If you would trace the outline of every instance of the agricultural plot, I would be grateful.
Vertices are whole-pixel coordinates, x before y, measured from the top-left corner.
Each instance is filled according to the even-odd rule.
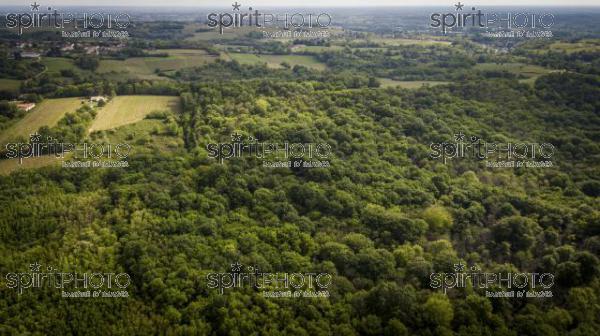
[[[112,129],[121,126],[134,123],[144,119],[150,112],[168,110],[178,112],[180,107],[179,102],[179,97],[167,96],[119,96],[114,98],[105,106],[99,109],[98,113],[92,125],[89,130],[91,132],[95,131]]]
[[[534,82],[536,78],[540,76],[555,71],[539,66],[520,63],[505,63],[501,64],[493,63],[481,63],[476,65],[475,64],[475,69],[486,71],[493,71],[491,70],[500,71],[506,71],[512,73],[516,75],[526,77],[520,81],[527,83],[530,83]]]
[[[30,111],[20,120],[0,134],[0,143],[4,143],[8,140],[15,137],[20,136],[27,138],[31,134],[38,130],[41,126],[47,126],[52,127],[68,112],[74,112],[80,107],[83,100],[80,98],[59,98],[57,99],[47,99],[38,104],[35,108]]]
[[[414,89],[419,88],[425,86],[432,86],[446,84],[449,82],[437,81],[399,81],[386,78],[378,78],[383,88],[388,87],[394,87],[398,86],[402,88],[410,89]]]
[[[135,57],[124,60],[102,60],[97,72],[102,73],[116,72],[117,73],[126,73],[128,77],[140,79],[152,79],[161,78],[156,75],[156,71],[171,71],[189,67],[200,66],[213,61],[218,57],[209,55],[204,50],[186,49],[167,49],[155,51],[157,53],[168,53],[169,57]]]
[[[320,62],[312,56],[302,55],[262,55],[254,54],[232,53],[227,53],[230,59],[235,60],[243,64],[259,64],[266,63],[269,68],[282,68],[281,64],[285,62],[291,66],[300,65],[317,70],[326,70],[326,65]]]
[[[41,62],[46,68],[45,72],[49,74],[54,76],[60,74],[60,70],[71,70],[76,72],[80,72],[84,71],[76,66],[73,60],[67,58],[61,57],[42,57]]]
[[[8,79],[0,78],[0,91],[4,90],[7,91],[17,91],[20,87],[21,82],[20,80],[12,79]]]

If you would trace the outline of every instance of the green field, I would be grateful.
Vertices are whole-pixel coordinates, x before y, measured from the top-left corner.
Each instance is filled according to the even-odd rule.
[[[446,84],[449,82],[437,81],[399,81],[386,78],[378,78],[381,84],[381,87],[394,87],[398,86],[403,88],[412,89],[419,88],[427,85],[432,86]]]
[[[46,68],[46,73],[51,75],[55,75],[60,74],[60,70],[68,70],[79,71],[79,72],[83,71],[74,64],[73,60],[67,58],[59,57],[42,57],[41,62]]]
[[[225,53],[225,57],[223,58],[228,58],[228,60],[234,60],[242,64],[255,64],[266,63],[266,61],[261,59],[258,55],[254,54],[238,53]]]
[[[57,99],[47,99],[40,103],[33,109],[26,114],[23,119],[20,120],[6,130],[0,133],[0,143],[4,143],[8,140],[17,136],[22,136],[26,138],[43,126],[53,126],[68,112],[74,112],[81,106],[82,98],[59,98]]]
[[[163,50],[152,51],[155,53],[168,53],[169,57],[139,57],[129,58],[125,60],[101,60],[97,73],[107,73],[111,72],[126,73],[127,77],[139,79],[156,79],[161,77],[157,76],[155,72],[157,70],[164,71],[177,70],[188,67],[200,66],[213,61],[218,57],[208,55],[204,50],[188,49],[165,49]]]
[[[254,48],[250,46],[239,45],[233,44],[215,44],[214,47],[215,48],[221,51],[225,51],[236,52],[245,53],[255,49]]]
[[[235,33],[230,30],[225,30],[223,34],[220,34],[216,29],[215,31],[209,32],[199,32],[194,34],[193,37],[192,37],[187,40],[194,41],[198,41],[219,40],[223,40],[234,39],[240,37],[240,35]]]
[[[299,46],[295,48],[293,52],[305,52],[318,53],[332,51],[339,51],[344,49],[344,47],[342,46],[337,45],[327,46],[306,46],[302,45],[304,46]]]
[[[199,24],[190,24],[185,26],[184,33],[193,35],[186,40],[193,41],[223,40],[239,38],[251,31],[249,28],[235,29],[225,29],[222,35],[219,33],[218,29],[212,29],[208,31],[195,31],[201,29],[205,29],[209,28],[208,26]]]
[[[587,39],[576,42],[555,42],[549,45],[547,50],[554,51],[558,51],[562,52],[571,53],[583,51],[596,52],[600,51],[600,39]]]
[[[135,147],[135,154],[144,153],[169,152],[183,148],[183,138],[166,133],[167,125],[164,120],[152,119],[143,119],[143,120],[114,129],[94,133],[92,138],[96,141],[111,143],[126,143],[140,145]],[[174,120],[172,123],[176,123]]]
[[[286,62],[291,66],[300,65],[317,70],[322,70],[326,69],[326,65],[320,62],[312,56],[302,55],[262,55],[254,54],[232,53],[227,53],[228,57],[233,60],[235,60],[242,64],[259,64],[266,63],[269,68],[282,68],[281,63]]]
[[[38,168],[50,165],[60,165],[62,162],[62,160],[57,158],[53,155],[47,155],[43,156],[26,158],[25,157],[20,164],[18,159],[10,159],[0,160],[0,175],[7,175],[14,171],[24,169],[29,169]]]
[[[522,63],[505,63],[501,64],[493,63],[480,63],[475,65],[475,69],[481,70],[483,71],[498,70],[502,71],[503,70],[517,75],[521,75],[527,78],[535,78],[541,75],[546,74],[552,72],[552,70],[539,66],[535,65],[531,65]]]
[[[395,38],[391,38],[378,37],[374,38],[353,40],[353,44],[370,43],[375,43],[386,46],[392,46],[415,45],[427,46],[434,45],[444,45],[448,46],[452,43],[449,41],[429,39],[413,39]]]
[[[154,111],[168,110],[173,111],[179,111],[179,97],[167,96],[119,96],[113,98],[107,105],[99,109],[98,113],[89,131],[91,132],[95,131],[112,129],[121,126],[134,123],[143,119],[150,113]]]
[[[0,78],[0,90],[13,91],[17,91],[20,87],[21,82],[20,80]]]

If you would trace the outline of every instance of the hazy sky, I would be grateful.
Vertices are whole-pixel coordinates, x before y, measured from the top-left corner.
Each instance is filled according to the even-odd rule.
[[[296,6],[300,7],[305,6],[313,7],[322,6],[332,7],[351,6],[452,6],[457,1],[423,0],[310,0],[238,0],[243,5],[247,4],[254,6],[288,6],[292,7]],[[51,5],[87,5],[100,7],[114,5],[127,6],[192,6],[215,7],[230,6],[235,1],[227,0],[210,1],[204,0],[171,0],[167,1],[163,0],[37,0],[42,6]],[[462,2],[468,6],[491,6],[495,5],[500,6],[504,5],[535,6],[600,6],[600,0],[481,0],[469,1],[467,0]],[[0,5],[21,5],[26,6],[34,2],[31,0],[0,0]]]

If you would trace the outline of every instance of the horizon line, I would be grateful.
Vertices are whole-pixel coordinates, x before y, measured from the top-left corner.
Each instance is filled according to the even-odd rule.
[[[452,7],[445,4],[443,5],[428,5],[405,5],[373,4],[371,5],[286,5],[258,5],[264,8],[350,8],[411,8]],[[134,4],[129,5],[125,4],[94,5],[86,4],[71,4],[57,3],[53,6],[82,7],[129,7],[136,8],[159,7],[182,8],[219,8],[222,6],[212,5],[206,5],[184,4],[179,5],[153,4],[144,5]],[[567,4],[559,4],[551,5],[533,4],[525,5],[524,4],[513,4],[483,5],[476,6],[479,8],[492,7],[513,7],[517,6],[522,7],[538,7],[553,8],[557,7],[576,8],[600,8],[600,4],[583,4],[579,5]],[[5,7],[30,7],[30,5],[12,4],[0,4],[0,8]]]

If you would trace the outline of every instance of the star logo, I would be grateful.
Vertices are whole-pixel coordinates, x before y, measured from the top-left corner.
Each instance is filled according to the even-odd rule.
[[[231,138],[233,142],[241,142],[242,140],[242,135],[236,132],[232,134],[231,133]]]
[[[29,265],[31,272],[39,272],[41,265],[37,262],[34,263]]]
[[[460,141],[464,141],[465,139],[465,134],[461,132],[457,133],[459,134],[455,134],[455,141],[460,142]]]
[[[31,11],[39,11],[40,4],[37,4],[37,2],[35,2],[29,6],[33,7],[31,9]]]
[[[460,10],[464,10],[463,9],[464,4],[463,4],[459,1],[456,5],[455,3],[456,11]]]
[[[464,271],[465,267],[465,265],[461,262],[457,264],[454,264],[454,268],[455,272],[459,272]]]
[[[33,143],[39,143],[41,140],[41,134],[40,136],[37,132],[35,133],[30,135],[30,142]]]
[[[233,5],[232,3],[233,10],[235,10],[239,11],[240,9],[241,4],[240,4],[236,1]]]
[[[231,264],[231,268],[232,272],[237,272],[241,271],[242,267],[242,263],[241,265],[239,262],[235,262],[237,263]]]

